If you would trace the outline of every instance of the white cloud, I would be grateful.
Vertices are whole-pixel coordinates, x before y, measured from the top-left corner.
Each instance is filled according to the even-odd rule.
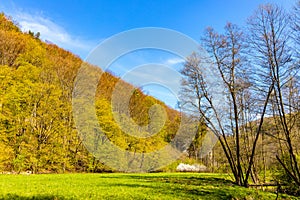
[[[181,58],[171,58],[169,59],[165,62],[167,66],[168,65],[173,65],[180,64],[185,62],[185,60]]]
[[[69,33],[62,27],[51,20],[38,14],[33,15],[26,13],[22,12],[18,12],[13,16],[19,24],[23,31],[27,31],[40,32],[41,36],[40,36],[42,40],[47,40],[61,47],[69,50],[76,54],[86,54],[97,44],[94,42],[85,40]]]

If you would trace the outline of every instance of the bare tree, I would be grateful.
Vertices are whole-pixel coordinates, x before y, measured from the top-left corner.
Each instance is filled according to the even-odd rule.
[[[289,25],[290,19],[286,12],[281,8],[275,5],[267,4],[259,7],[255,14],[249,19],[249,35],[252,52],[256,61],[256,65],[260,68],[260,72],[257,83],[261,83],[259,88],[263,91],[266,88],[270,88],[269,85],[275,85],[272,89],[272,97],[273,117],[277,122],[279,130],[283,133],[283,144],[287,151],[288,156],[280,155],[275,156],[284,169],[295,182],[298,185],[300,185],[300,175],[298,162],[295,153],[295,149],[293,145],[293,127],[295,123],[293,123],[293,115],[300,110],[293,109],[295,104],[291,95],[295,94],[293,83],[298,72],[298,68],[297,64],[293,64],[293,58],[290,46],[291,37]]]
[[[273,83],[264,99],[262,109],[260,112],[260,118],[258,127],[254,134],[254,139],[250,144],[248,139],[248,152],[243,160],[241,151],[245,145],[241,143],[247,140],[241,140],[241,132],[244,128],[244,134],[247,134],[248,129],[246,127],[252,119],[253,113],[251,109],[251,83],[248,76],[247,69],[247,64],[243,52],[244,47],[243,42],[243,32],[236,26],[228,23],[225,28],[225,34],[218,34],[212,28],[208,28],[203,39],[203,44],[208,53],[212,56],[212,60],[207,59],[205,56],[194,53],[188,58],[182,71],[185,78],[182,82],[183,88],[182,92],[184,97],[182,101],[188,110],[192,110],[198,114],[199,118],[203,118],[207,125],[215,134],[218,138],[229,164],[235,179],[236,184],[248,187],[249,176],[253,170],[255,151],[262,125],[269,97],[273,88]],[[212,70],[215,65],[216,70],[215,77],[207,76],[207,70]],[[215,93],[222,93],[222,96],[216,96]],[[211,68],[207,69],[206,64],[209,63]],[[215,83],[210,82],[212,78],[215,80]],[[251,176],[255,182],[255,176]],[[234,143],[231,145],[233,137]]]
[[[294,31],[293,38],[295,42],[296,46],[296,51],[298,55],[298,59],[299,57],[299,55],[300,51],[299,53],[300,39],[300,1],[298,1],[295,6],[294,8],[293,17],[294,21],[292,22],[294,22],[292,26],[292,27]]]

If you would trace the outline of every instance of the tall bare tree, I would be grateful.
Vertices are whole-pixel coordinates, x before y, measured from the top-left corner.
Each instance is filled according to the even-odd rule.
[[[298,59],[299,57],[300,49],[299,51],[300,42],[300,1],[298,1],[295,6],[294,9],[293,16],[294,22],[292,26],[292,27],[294,31],[293,38],[295,42],[296,46],[296,51],[298,54]]]
[[[300,178],[299,167],[294,146],[293,145],[293,127],[295,124],[293,115],[298,111],[295,106],[292,95],[295,95],[295,83],[298,67],[293,61],[292,48],[289,46],[291,41],[290,17],[283,9],[275,5],[267,4],[259,7],[255,14],[250,18],[248,23],[249,27],[249,32],[250,44],[257,66],[261,69],[257,83],[260,83],[260,89],[269,88],[270,85],[275,85],[272,89],[272,97],[273,117],[277,122],[279,130],[283,135],[283,146],[287,151],[287,156],[283,155],[277,155],[276,158],[284,169],[294,181],[298,185],[300,185]]]
[[[245,130],[243,134],[247,134],[245,128],[253,116],[252,106],[249,100],[251,97],[251,84],[247,70],[248,65],[244,56],[243,32],[236,26],[228,23],[225,28],[225,34],[218,34],[212,28],[208,28],[203,39],[203,45],[212,58],[211,60],[204,56],[195,53],[188,58],[183,70],[181,72],[185,78],[182,82],[183,87],[182,92],[184,97],[182,100],[185,106],[198,114],[199,118],[204,119],[209,128],[213,131],[218,138],[229,164],[235,179],[236,184],[248,187],[249,180],[249,176],[253,171],[255,151],[262,125],[268,102],[273,86],[270,87],[268,93],[264,98],[262,110],[260,110],[260,118],[258,127],[254,134],[254,140],[248,145],[249,149],[245,159],[242,159],[242,155],[241,151],[245,145],[245,140],[241,141],[241,130]],[[215,65],[216,70],[213,77],[206,74],[208,70],[213,70]],[[204,67],[208,62],[211,68]],[[254,176],[251,177],[256,181]],[[213,83],[211,79],[215,79]],[[218,93],[222,95],[214,95]]]

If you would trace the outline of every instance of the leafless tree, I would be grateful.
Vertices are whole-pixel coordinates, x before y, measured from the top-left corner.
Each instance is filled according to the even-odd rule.
[[[293,15],[292,17],[294,20],[292,26],[294,32],[293,37],[294,40],[296,45],[296,51],[298,55],[298,59],[299,57],[299,52],[300,54],[299,50],[300,42],[300,1],[298,1],[295,6],[294,9]]]
[[[281,8],[275,5],[267,4],[259,7],[255,14],[250,18],[248,23],[249,27],[249,43],[256,61],[255,63],[259,68],[257,83],[260,83],[260,89],[263,91],[273,85],[272,90],[272,101],[269,102],[273,105],[273,117],[277,122],[279,130],[283,133],[283,144],[287,151],[288,156],[278,155],[276,157],[279,162],[284,169],[290,176],[294,180],[297,185],[300,185],[300,178],[299,167],[293,144],[293,127],[295,123],[293,123],[293,115],[300,110],[295,109],[295,100],[292,96],[296,94],[294,89],[296,88],[294,84],[298,73],[298,66],[293,61],[292,47],[290,47],[291,41],[291,30],[289,26],[291,20],[288,14]]]
[[[229,164],[237,185],[248,186],[249,176],[252,172],[256,147],[261,129],[268,101],[273,85],[269,89],[268,95],[264,97],[263,109],[261,110],[259,124],[257,129],[254,134],[254,140],[249,143],[249,140],[241,140],[242,131],[244,135],[251,129],[246,129],[254,115],[252,110],[251,95],[251,84],[247,70],[248,65],[244,56],[244,51],[243,32],[236,26],[229,23],[225,26],[225,34],[218,34],[212,28],[208,28],[203,39],[203,45],[212,58],[211,60],[202,55],[194,53],[188,58],[183,70],[181,72],[185,78],[182,82],[183,87],[182,92],[184,105],[190,110],[192,110],[198,114],[199,118],[203,118],[207,125],[215,134],[218,138]],[[244,160],[241,152],[242,148],[244,151],[245,142],[248,142],[248,152]],[[207,74],[209,70],[213,70],[215,65],[216,70],[212,77]],[[221,93],[222,97],[214,94]],[[205,65],[211,66],[209,69]],[[252,177],[255,182],[255,176]],[[234,142],[232,144],[232,137]]]

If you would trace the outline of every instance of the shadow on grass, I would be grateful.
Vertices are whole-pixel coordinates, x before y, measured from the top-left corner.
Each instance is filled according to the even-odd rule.
[[[231,181],[220,178],[210,177],[180,177],[173,176],[175,177],[150,176],[128,175],[121,175],[113,178],[122,178],[134,180],[134,183],[113,183],[108,185],[113,186],[133,188],[145,188],[152,190],[157,195],[161,194],[168,195],[176,197],[188,198],[215,199],[231,199],[235,196],[226,189],[234,185]],[[100,177],[103,178],[112,178],[110,177]]]
[[[164,176],[154,176],[156,175],[150,176],[132,175],[128,175],[124,174],[126,175],[121,175],[113,177],[111,176],[101,176],[101,178],[107,178],[111,179],[114,178],[118,179],[120,178],[129,179],[133,179],[138,181],[147,182],[157,182],[168,183],[189,185],[202,186],[208,185],[215,186],[220,186],[218,185],[227,186],[232,186],[235,184],[231,181],[223,178],[213,177],[200,177],[196,176],[194,177],[190,177]]]
[[[60,196],[48,195],[38,195],[29,197],[16,195],[17,194],[8,194],[4,196],[0,196],[0,200],[59,200],[57,199],[62,200],[66,199],[65,198]]]
[[[133,188],[142,188],[141,190],[148,188],[148,189],[152,189],[151,194],[155,194],[157,197],[161,194],[169,196],[173,196],[177,198],[188,199],[197,199],[195,198],[215,200],[216,199],[225,199],[223,200],[233,199],[234,196],[230,193],[229,193],[222,189],[215,188],[211,189],[198,187],[197,189],[193,188],[185,187],[170,186],[170,187],[166,186],[162,187],[160,186],[136,184],[126,184],[119,183],[117,184],[112,184],[109,186],[115,186]],[[153,192],[154,189],[154,193]]]

